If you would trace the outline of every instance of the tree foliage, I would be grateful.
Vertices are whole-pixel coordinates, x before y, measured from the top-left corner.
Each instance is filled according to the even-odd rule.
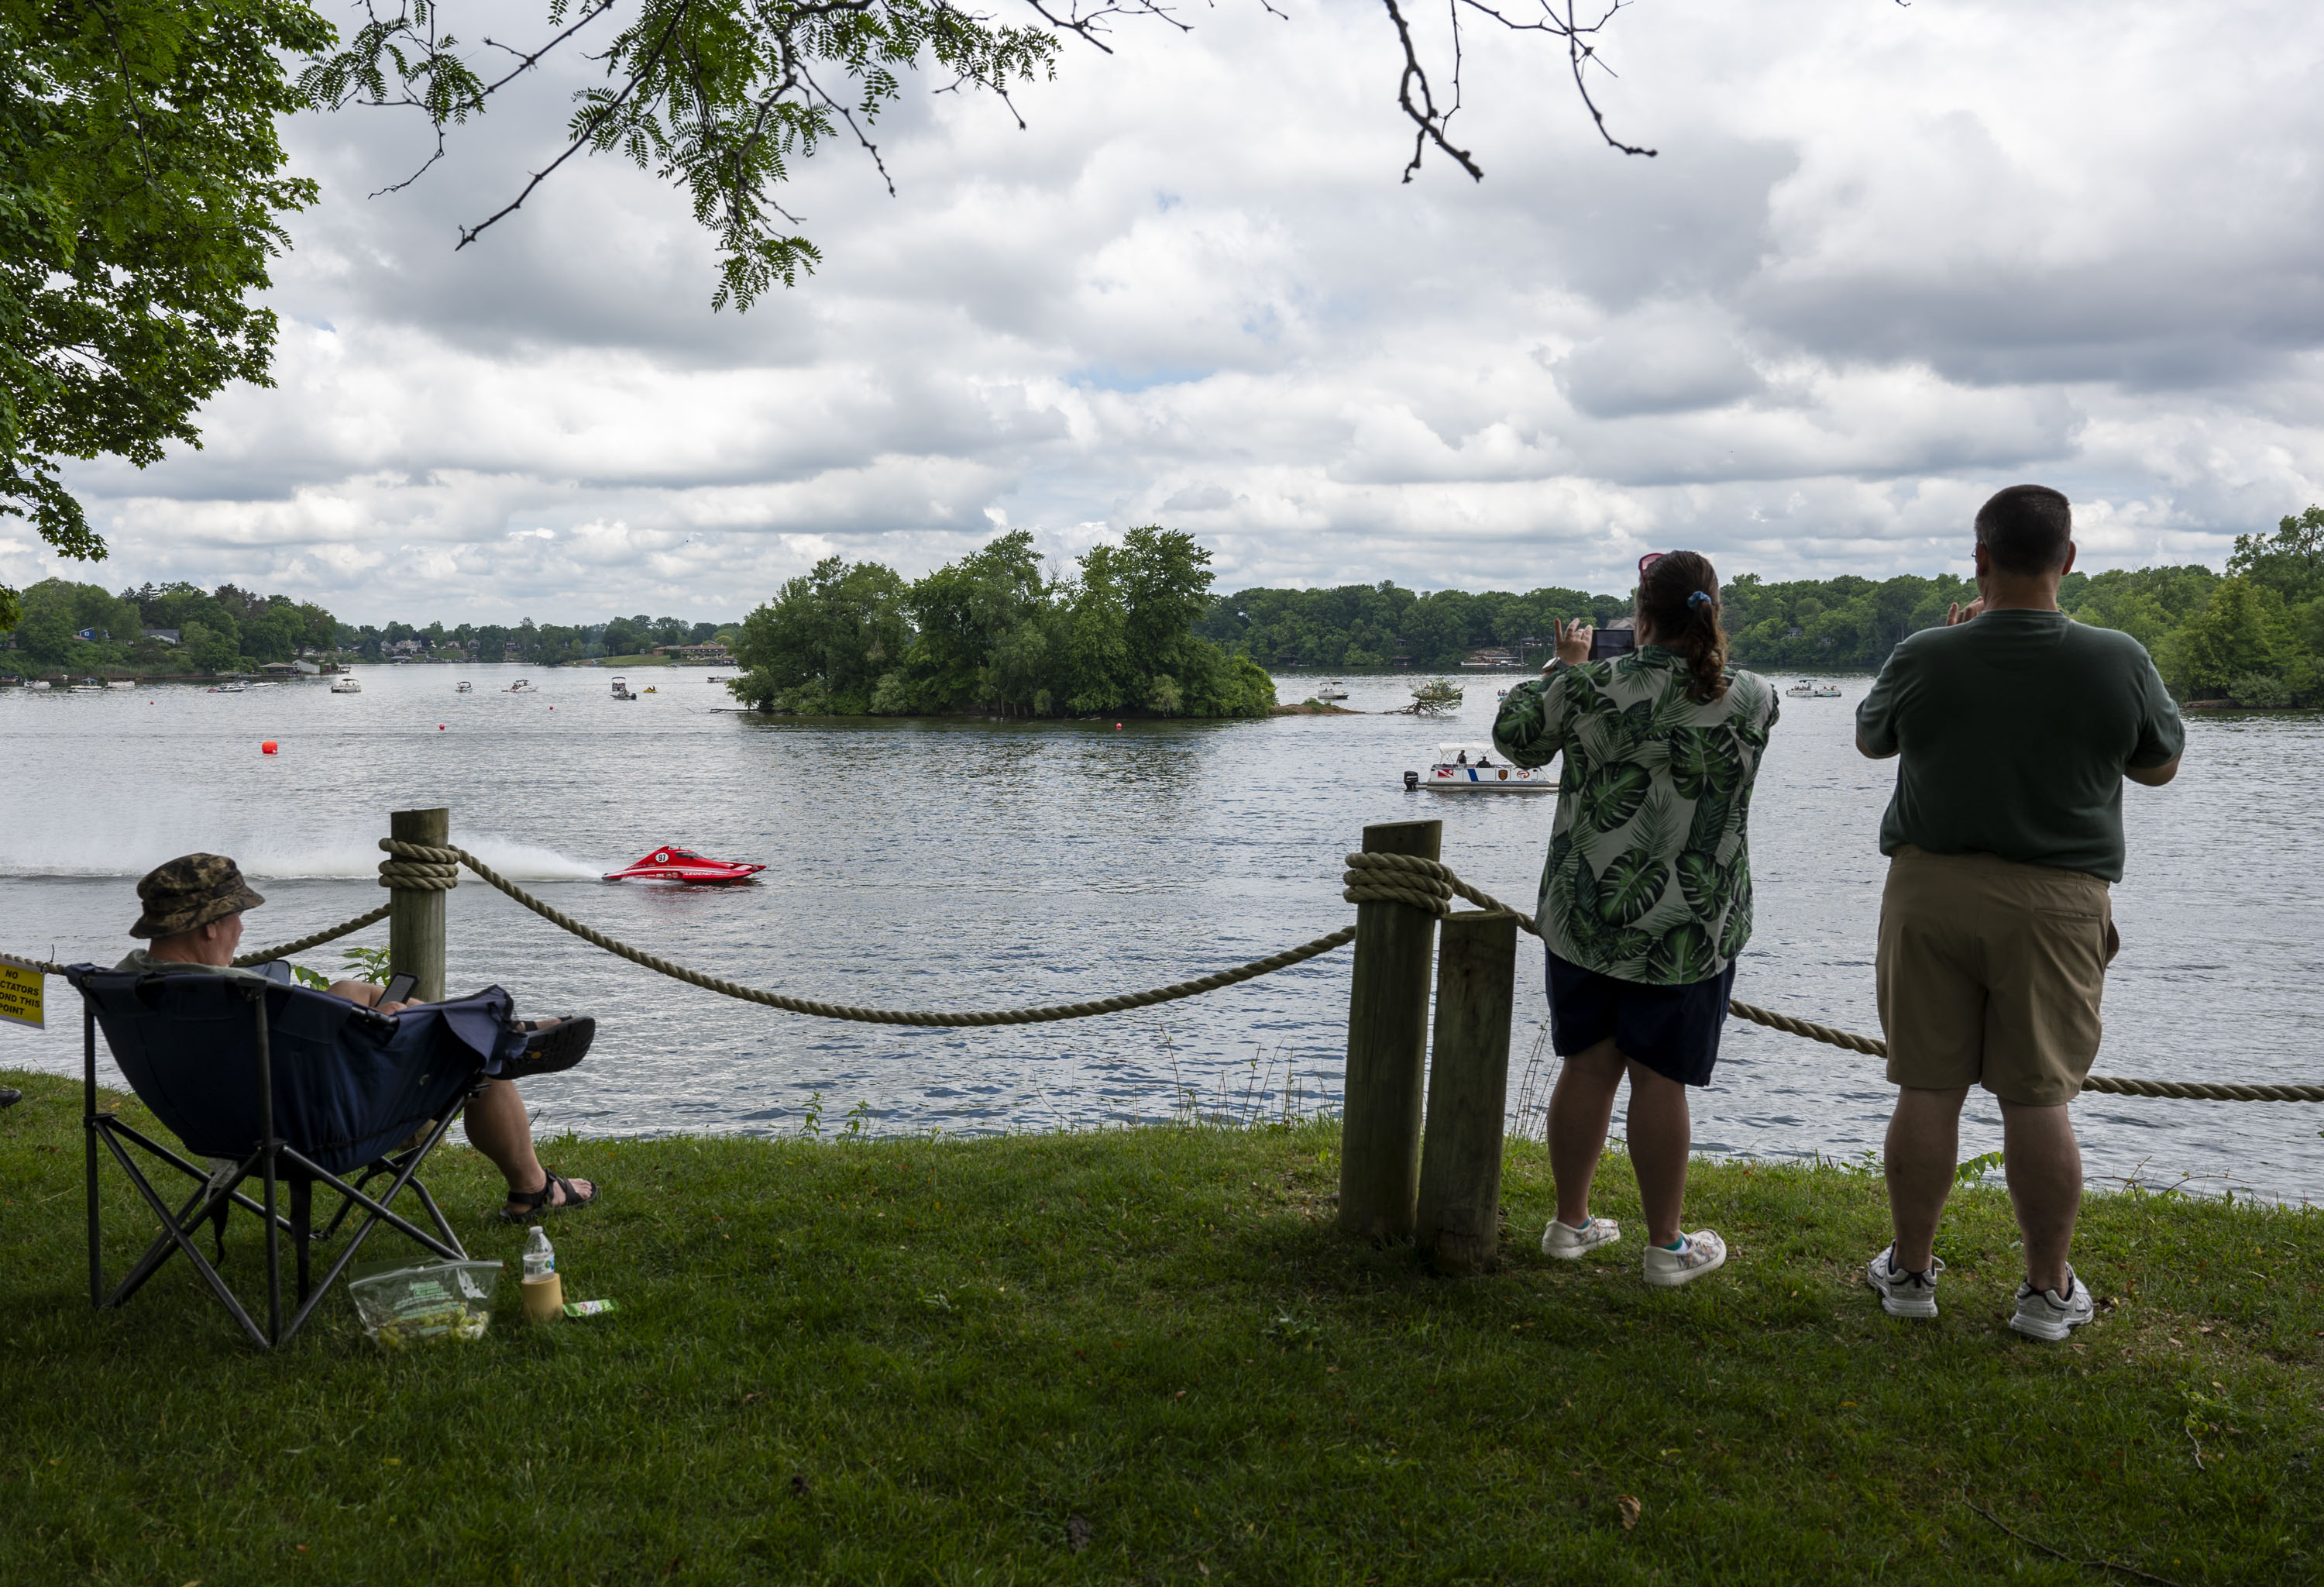
[[[157,676],[176,672],[222,673],[252,669],[264,663],[292,660],[303,651],[333,650],[339,624],[327,610],[282,595],[263,595],[226,584],[210,592],[186,582],[110,593],[100,586],[51,578],[23,591],[20,619],[6,641],[15,650],[14,665],[34,670],[90,675],[124,669]],[[178,631],[177,642],[147,637],[147,629]]]
[[[1013,531],[908,586],[881,565],[827,558],[746,619],[735,655],[747,670],[730,686],[737,697],[763,709],[807,714],[893,715],[976,713],[1038,716],[1136,714],[1163,716],[1264,715],[1276,703],[1272,681],[1256,662],[1230,655],[1190,630],[1207,601],[1209,555],[1183,532],[1147,527],[1130,531],[1120,546],[1100,545],[1079,559],[1072,578],[1048,578],[1026,532]]]
[[[2070,575],[2061,583],[2060,606],[2080,621],[2131,633],[2149,649],[2166,681],[2181,698],[2263,706],[2324,706],[2324,508],[2311,506],[2269,534],[2238,536],[2227,577],[2197,564]],[[1448,670],[1482,650],[1523,650],[1533,660],[1560,619],[1625,620],[1629,597],[1548,586],[1526,593],[1443,591],[1418,594],[1388,583],[1315,590],[1248,589],[1213,601],[1195,632],[1270,666],[1347,670],[1399,666],[1422,670]],[[1721,587],[1721,602],[1734,660],[1761,671],[1876,670],[1904,635],[1942,622],[1949,605],[1975,598],[1974,584],[1957,576],[1836,578],[1772,583],[1745,573]]]
[[[252,300],[268,283],[268,259],[285,241],[278,217],[312,200],[313,183],[284,176],[274,118],[304,102],[287,80],[278,54],[326,49],[332,31],[307,6],[275,0],[0,0],[0,515],[23,516],[58,553],[84,561],[102,558],[106,546],[59,476],[61,459],[118,456],[141,467],[158,460],[167,441],[200,445],[194,415],[229,380],[267,383],[275,317]],[[0,630],[13,623],[17,592],[0,587]]]

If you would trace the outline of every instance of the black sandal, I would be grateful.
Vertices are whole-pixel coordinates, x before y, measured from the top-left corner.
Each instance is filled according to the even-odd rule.
[[[593,1017],[567,1018],[545,1028],[532,1021],[521,1022],[519,1027],[528,1032],[523,1052],[502,1064],[499,1077],[510,1081],[570,1069],[583,1060],[593,1044],[595,1024]]]
[[[506,1202],[523,1210],[514,1212],[506,1204],[497,1212],[500,1222],[515,1224],[528,1223],[551,1212],[589,1205],[596,1199],[601,1187],[594,1184],[587,1197],[580,1195],[571,1182],[553,1171],[545,1169],[545,1183],[540,1190],[528,1193],[510,1191]],[[561,1187],[565,1200],[552,1203],[551,1197]]]

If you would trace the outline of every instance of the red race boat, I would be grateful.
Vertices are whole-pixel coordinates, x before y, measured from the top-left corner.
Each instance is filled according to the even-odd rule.
[[[644,858],[622,870],[605,874],[604,880],[659,880],[695,883],[727,884],[743,881],[766,868],[761,864],[713,860],[681,848],[664,845],[650,852]]]

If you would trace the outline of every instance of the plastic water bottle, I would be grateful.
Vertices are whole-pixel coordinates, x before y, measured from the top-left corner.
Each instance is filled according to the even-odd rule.
[[[553,1248],[544,1228],[536,1223],[530,1230],[523,1253],[523,1279],[528,1282],[538,1281],[554,1273],[556,1265]]]

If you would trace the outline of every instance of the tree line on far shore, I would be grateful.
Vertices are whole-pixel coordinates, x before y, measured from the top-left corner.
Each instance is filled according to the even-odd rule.
[[[2069,574],[2060,591],[2061,607],[2082,622],[2130,632],[2149,649],[2170,687],[2182,699],[2265,707],[2324,705],[2324,508],[2282,519],[2276,533],[2238,536],[2225,576],[2198,565]],[[1268,667],[1340,670],[1401,668],[1448,671],[1480,650],[1524,650],[1527,661],[1544,661],[1557,621],[1582,618],[1599,624],[1627,619],[1629,596],[1548,586],[1526,593],[1409,590],[1387,583],[1314,590],[1249,589],[1214,599],[1194,626],[1195,633]],[[1768,582],[1746,572],[1721,587],[1721,603],[1736,662],[1758,670],[1877,670],[1904,635],[1942,622],[1950,605],[1976,598],[1973,582],[1950,575]]]
[[[1130,715],[1173,717],[1264,716],[1277,705],[1273,683],[1264,668],[1192,632],[1209,603],[1209,554],[1187,533],[1145,526],[1082,556],[1070,575],[1051,577],[1025,531],[1005,532],[975,552],[911,582],[880,563],[826,558],[745,619],[734,654],[746,670],[729,686],[738,698],[762,710],[814,715],[994,715],[1044,717]]]
[[[517,624],[346,624],[318,604],[278,594],[263,596],[226,583],[210,591],[184,581],[109,592],[101,586],[50,578],[22,591],[20,617],[13,631],[0,632],[0,671],[92,675],[129,669],[148,676],[231,674],[305,656],[340,660],[382,661],[401,654],[429,660],[521,662],[540,667],[645,654],[658,647],[704,644],[734,636],[735,625],[639,615],[587,625],[536,624],[530,617]],[[174,631],[175,641],[150,634],[148,630]]]

